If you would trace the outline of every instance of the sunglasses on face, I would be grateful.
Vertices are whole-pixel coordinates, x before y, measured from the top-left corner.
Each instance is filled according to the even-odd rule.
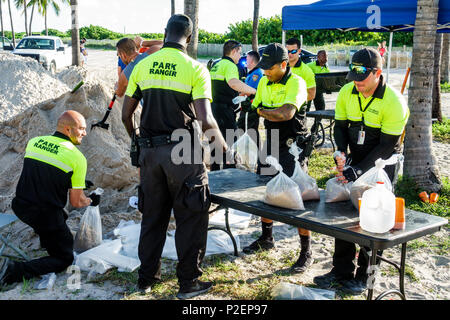
[[[361,66],[356,66],[352,64],[350,64],[349,69],[357,74],[364,74],[368,71],[378,70],[376,69],[378,68],[373,68]]]
[[[288,53],[291,54],[296,54],[298,51],[298,49],[294,49],[292,50],[288,50]]]

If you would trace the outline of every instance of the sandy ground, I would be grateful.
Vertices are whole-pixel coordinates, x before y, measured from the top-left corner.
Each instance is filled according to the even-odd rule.
[[[436,250],[431,243],[438,244],[449,240],[449,231],[445,229],[432,235],[423,238],[408,250],[407,262],[410,272],[406,279],[406,293],[408,299],[442,299],[446,300],[450,299],[450,256],[447,247],[442,250]],[[126,298],[132,288],[132,284],[121,286],[116,285],[109,281],[101,283],[87,283],[87,273],[81,273],[81,288],[71,288],[67,285],[72,283],[73,275],[62,273],[57,276],[56,284],[52,290],[33,291],[25,284],[17,284],[9,290],[0,293],[0,300],[32,300],[116,300]],[[316,276],[327,272],[332,268],[331,259],[334,249],[334,240],[330,237],[314,233],[312,240],[314,263],[306,273],[299,275],[288,275],[283,277],[282,281],[306,285],[313,285],[312,279]],[[294,252],[293,259],[297,258],[299,247],[299,240],[296,228],[280,223],[274,222],[274,233],[277,249],[269,252],[271,258],[278,259]],[[106,81],[114,82],[117,77],[117,59],[115,51],[103,51],[89,50],[87,68],[89,72],[95,72]],[[230,260],[240,267],[244,276],[241,280],[249,282],[280,271],[265,261],[252,260],[250,264],[246,255],[242,254],[239,258],[229,255]],[[380,273],[375,285],[375,296],[385,290],[398,288],[398,276],[388,264],[382,263]],[[253,216],[248,229],[235,231],[239,236],[241,247],[250,244],[260,232],[259,217]],[[440,165],[445,175],[449,176],[450,166],[449,145],[436,143],[433,147],[437,152]],[[393,86],[400,89],[406,70],[393,70],[390,75]],[[209,293],[193,299],[197,300],[225,300],[230,298],[217,293],[213,290]],[[385,250],[384,256],[398,262],[400,261],[400,247]],[[450,118],[450,94],[445,94],[442,99],[444,106],[444,114]],[[120,213],[122,217],[136,220],[137,212]],[[110,234],[114,226],[104,226],[104,234]],[[336,93],[325,97],[327,102],[335,101]],[[151,294],[140,299],[155,299]],[[358,299],[365,299],[364,295],[352,297]],[[165,262],[162,269],[169,267]],[[339,68],[331,68],[337,71]]]

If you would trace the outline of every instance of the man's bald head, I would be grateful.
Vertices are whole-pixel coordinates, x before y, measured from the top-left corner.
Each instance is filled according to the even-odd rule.
[[[63,112],[58,119],[57,124],[57,131],[69,137],[73,143],[77,145],[81,144],[82,139],[86,134],[86,122],[84,116],[78,112],[73,110],[68,110]]]

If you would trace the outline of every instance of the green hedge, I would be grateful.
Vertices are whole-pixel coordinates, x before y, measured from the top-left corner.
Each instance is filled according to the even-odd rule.
[[[303,36],[303,43],[308,46],[340,43],[350,45],[367,45],[374,46],[379,42],[384,40],[389,41],[389,33],[384,33],[353,31],[345,32],[330,30],[299,30],[295,31],[286,31],[286,39]],[[217,43],[221,44],[230,39],[234,39],[246,44],[251,44],[252,38],[252,20],[248,19],[234,24],[230,24],[226,33],[224,34],[211,33],[199,28],[199,43]],[[277,15],[269,18],[260,18],[259,22],[258,37],[258,42],[264,44],[282,41],[282,23],[281,16]],[[112,39],[119,39],[125,36],[132,37],[135,35],[124,35],[99,26],[90,25],[89,27],[84,27],[80,28],[80,38],[84,38],[97,40]],[[395,34],[393,46],[412,46],[413,38],[413,32],[398,32]],[[146,39],[162,39],[164,34],[158,33],[140,33],[139,35]],[[71,30],[63,32],[53,29],[49,29],[49,35],[53,35],[61,37],[70,37]],[[24,33],[17,33],[15,39],[21,39]],[[11,32],[5,31],[6,37],[11,38]]]

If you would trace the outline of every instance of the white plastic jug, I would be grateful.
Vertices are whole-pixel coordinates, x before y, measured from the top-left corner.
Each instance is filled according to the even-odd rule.
[[[395,224],[395,195],[385,187],[383,182],[377,182],[376,186],[364,192],[361,202],[360,217],[360,225],[363,230],[374,233],[383,233],[387,232],[393,228]]]

